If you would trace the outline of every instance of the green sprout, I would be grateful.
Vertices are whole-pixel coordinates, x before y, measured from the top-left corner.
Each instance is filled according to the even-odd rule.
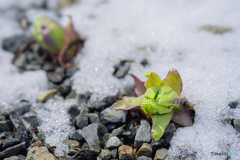
[[[42,15],[38,15],[33,24],[34,31],[33,36],[40,46],[50,53],[64,68],[68,68],[73,66],[76,64],[67,65],[64,63],[70,62],[81,49],[83,46],[83,42],[74,28],[73,25],[71,16],[68,16],[70,20],[69,24],[67,25],[65,29],[60,25],[56,22],[49,18]]]
[[[166,127],[171,120],[181,125],[186,126],[192,126],[193,124],[188,112],[180,103],[181,101],[180,95],[182,91],[182,81],[180,75],[176,69],[171,69],[165,79],[163,81],[156,73],[149,71],[144,74],[147,78],[145,83],[141,81],[135,76],[131,75],[135,81],[134,88],[135,92],[138,97],[124,97],[119,103],[115,104],[114,108],[117,109],[128,110],[136,107],[137,109],[141,110],[148,116],[152,116],[152,139],[155,141],[159,140],[162,136]]]

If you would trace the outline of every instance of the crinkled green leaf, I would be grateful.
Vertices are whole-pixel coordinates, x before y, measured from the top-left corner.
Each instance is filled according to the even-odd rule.
[[[130,74],[134,80],[134,90],[137,96],[139,96],[143,95],[146,91],[146,89],[144,85],[144,82],[143,82],[136,77],[135,75],[131,74]]]
[[[178,110],[174,110],[173,116],[172,117],[172,121],[173,121],[181,125],[186,127],[191,126],[193,125],[192,121],[188,112],[181,104]]]
[[[145,94],[145,96],[142,102],[142,108],[145,113],[160,114],[164,114],[172,112],[173,109],[177,109],[179,106],[180,102],[180,98],[176,92],[171,88],[167,86],[153,86],[155,87],[148,88]]]
[[[34,31],[33,35],[37,42],[44,48],[50,51],[51,52],[60,52],[62,48],[63,43],[64,29],[57,23],[49,18],[46,17],[42,15],[39,15],[35,20],[33,24],[34,30]]]
[[[146,77],[148,78],[145,83],[144,86],[145,84],[146,89],[156,86],[164,85],[163,84],[163,83],[161,79],[158,75],[159,74],[154,73],[156,72],[147,71],[145,74],[145,78]]]
[[[162,136],[164,133],[164,131],[166,127],[169,123],[172,117],[173,113],[171,111],[171,113],[159,115],[152,115],[152,124],[153,122],[152,129],[152,138],[154,141],[158,141]]]
[[[163,81],[164,85],[171,87],[176,93],[180,96],[180,95],[182,91],[182,86],[183,86],[181,77],[177,70],[173,68],[174,69],[171,69],[168,73],[166,77]]]
[[[114,107],[116,110],[119,109],[125,110],[129,110],[138,106],[141,106],[143,98],[144,98],[144,95],[143,95],[139,97],[123,97],[122,101],[121,101],[118,103],[114,105]]]

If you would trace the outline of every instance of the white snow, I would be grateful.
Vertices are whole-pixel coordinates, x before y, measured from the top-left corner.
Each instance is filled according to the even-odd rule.
[[[196,105],[195,108],[196,114],[194,126],[186,128],[178,129],[171,142],[171,147],[169,151],[169,156],[177,156],[185,152],[189,154],[196,153],[198,159],[225,159],[225,157],[211,156],[211,152],[240,152],[239,134],[229,125],[224,125],[218,120],[226,117],[233,118],[239,118],[240,113],[240,109],[230,109],[228,105],[229,101],[240,99],[239,85],[240,71],[240,59],[239,55],[240,49],[240,23],[239,19],[240,15],[240,1],[216,0],[209,1],[171,0],[166,1],[162,0],[82,0],[79,4],[65,8],[60,12],[63,14],[69,14],[73,16],[74,25],[77,30],[86,40],[85,45],[81,53],[77,56],[76,61],[79,65],[80,69],[73,77],[74,86],[79,93],[84,93],[87,89],[93,93],[91,101],[96,101],[108,95],[115,94],[119,89],[133,85],[133,81],[129,75],[122,79],[118,79],[112,76],[114,70],[113,66],[121,60],[126,59],[134,60],[131,66],[129,73],[133,73],[141,79],[145,80],[144,75],[145,71],[155,71],[164,79],[169,69],[176,68],[181,75],[184,84],[183,89],[183,94],[187,96],[188,100]],[[46,89],[46,78],[42,71],[32,72],[27,72],[23,74],[17,73],[15,67],[9,64],[11,57],[8,53],[1,51],[1,64],[0,76],[6,79],[0,81],[0,98],[1,104],[15,102],[10,98],[19,96],[19,92],[30,93],[35,92],[30,95],[35,95],[40,92],[35,90],[40,83],[42,90]],[[223,34],[214,34],[204,31],[198,31],[198,28],[204,25],[216,25],[230,27],[234,30]],[[61,110],[65,112],[68,105],[58,100],[50,100],[44,106],[53,110],[60,106],[58,114]],[[52,121],[62,121],[55,126],[62,125],[71,130],[71,126],[67,122],[63,122],[67,116],[58,116],[51,111],[48,115],[55,119]],[[20,83],[12,83],[18,79],[27,81],[31,75],[36,75],[36,79],[28,83],[23,84],[25,88],[17,86]],[[52,131],[47,125],[51,126],[52,122],[45,122],[41,128],[47,132]],[[147,58],[151,65],[144,67],[139,63],[143,58]],[[54,140],[50,137],[47,139],[52,142],[64,135],[61,132],[52,134],[56,136]],[[67,18],[62,18],[62,24],[66,25],[68,21]],[[138,50],[137,48],[145,46],[146,50]],[[231,159],[239,159],[239,157],[233,157]],[[13,76],[10,74],[14,70]]]

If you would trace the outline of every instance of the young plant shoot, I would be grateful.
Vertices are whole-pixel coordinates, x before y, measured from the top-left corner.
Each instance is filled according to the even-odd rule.
[[[134,86],[134,91],[138,97],[123,97],[122,101],[118,103],[114,106],[116,110],[117,109],[128,110],[137,107],[138,110],[142,110],[146,115],[151,115],[152,119],[152,139],[155,141],[159,140],[162,136],[166,127],[171,120],[181,125],[186,126],[192,126],[193,124],[188,112],[180,103],[181,102],[180,95],[182,91],[182,81],[180,75],[176,69],[171,69],[168,73],[165,79],[163,81],[156,73],[149,71],[144,74],[147,78],[145,83],[139,80],[136,76],[132,75],[135,83]]]
[[[73,64],[69,65],[64,64],[70,62],[81,49],[83,46],[83,42],[76,31],[75,30],[73,26],[71,16],[68,16],[70,20],[70,21],[66,28],[65,29],[56,22],[42,15],[39,15],[35,20],[33,24],[34,30],[33,36],[35,39],[40,45],[43,48],[51,54],[64,68],[68,68],[74,66]]]

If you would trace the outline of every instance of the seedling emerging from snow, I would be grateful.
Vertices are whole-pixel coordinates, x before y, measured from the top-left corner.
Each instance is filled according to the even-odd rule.
[[[149,71],[144,74],[148,78],[145,83],[140,81],[135,75],[131,75],[134,79],[135,83],[134,88],[135,92],[138,97],[124,97],[123,100],[115,105],[115,109],[129,110],[130,109],[141,106],[141,108],[147,115],[151,115],[153,124],[152,129],[152,137],[154,141],[159,140],[162,136],[166,127],[171,120],[181,125],[186,126],[193,126],[192,122],[188,112],[180,103],[181,99],[180,100],[180,95],[182,91],[182,81],[180,75],[176,69],[171,69],[168,74],[166,78],[162,81],[160,77],[156,73]]]
[[[83,40],[81,40],[78,34],[75,30],[73,26],[71,17],[69,16],[70,21],[68,25],[65,29],[56,22],[42,15],[39,15],[35,20],[33,24],[34,30],[35,31],[33,35],[33,36],[40,45],[43,48],[49,52],[50,52],[53,57],[58,60],[58,61],[63,67],[68,68],[75,65],[67,65],[64,63],[66,63],[72,60],[75,56],[81,49],[83,45]]]

